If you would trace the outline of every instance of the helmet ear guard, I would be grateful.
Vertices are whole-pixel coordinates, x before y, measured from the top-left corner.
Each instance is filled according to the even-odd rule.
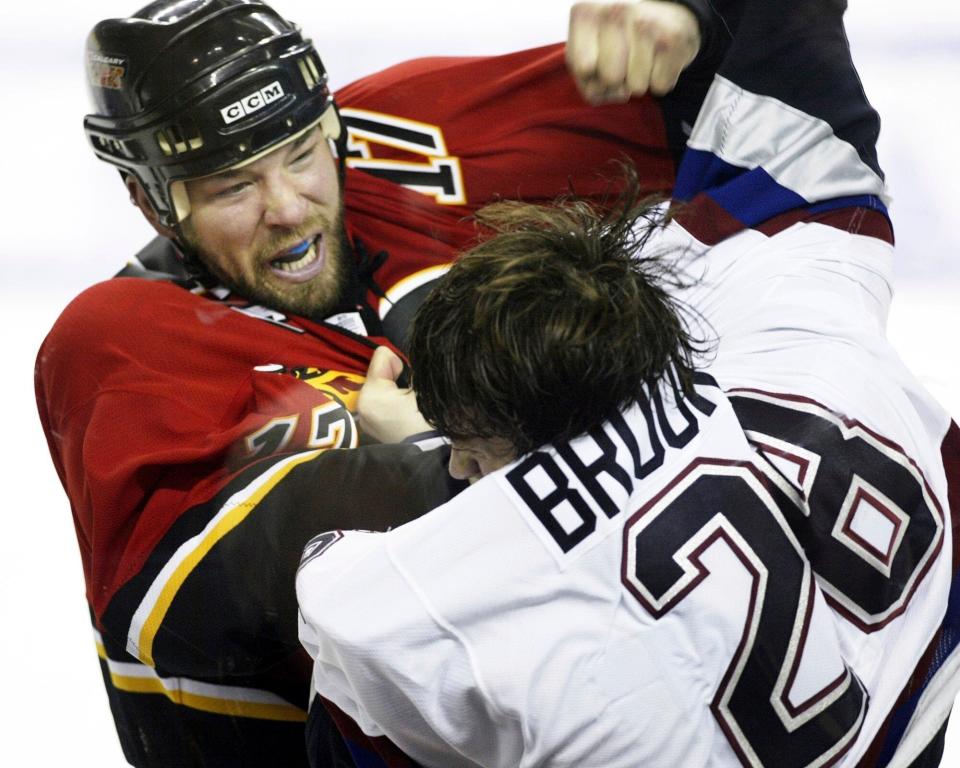
[[[342,133],[342,125],[339,114],[335,104],[331,101],[331,107],[324,112],[320,119],[320,126],[324,137],[335,145],[339,145]]]
[[[85,117],[84,129],[97,157],[138,178],[163,225],[175,228],[190,212],[189,200],[182,182],[249,163],[319,125],[325,137],[337,143],[342,130],[323,64],[309,40],[302,38],[298,27],[282,19],[266,4],[244,0],[158,0],[128,19],[103,20],[90,34],[87,45],[88,74],[96,112]]]

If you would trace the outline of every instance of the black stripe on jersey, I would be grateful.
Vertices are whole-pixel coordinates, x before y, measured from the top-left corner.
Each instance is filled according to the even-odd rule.
[[[883,178],[875,150],[880,128],[879,117],[869,104],[851,58],[842,18],[847,6],[846,0],[753,0],[749,2],[716,1],[712,3],[725,25],[734,34],[717,73],[750,92],[775,98],[809,115],[826,121],[838,137],[853,146],[864,163]]]
[[[406,522],[447,500],[457,489],[446,472],[446,449],[424,452],[411,445],[379,445],[356,449],[329,451],[297,465],[250,510],[239,524],[217,541],[180,585],[156,632],[151,654],[158,673],[222,682],[224,674],[230,676],[232,685],[253,684],[294,701],[305,701],[309,669],[283,670],[292,655],[300,657],[294,578],[304,544],[321,531],[344,527],[384,530]],[[101,620],[103,631],[118,639],[126,636],[134,614],[156,578],[181,545],[201,533],[233,495],[289,457],[269,457],[237,473],[213,499],[183,512],[148,558],[140,572],[118,591]]]
[[[395,139],[406,143],[423,147],[434,152],[438,149],[436,141],[433,135],[426,131],[420,131],[407,127],[403,127],[387,122],[361,118],[355,115],[343,114],[342,119],[345,128],[363,131],[379,136]],[[358,152],[348,154],[348,156],[359,156]]]

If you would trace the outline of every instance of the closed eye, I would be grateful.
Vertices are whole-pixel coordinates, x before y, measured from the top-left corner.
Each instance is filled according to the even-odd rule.
[[[228,187],[219,190],[214,193],[214,196],[218,198],[230,197],[238,194],[249,186],[250,182],[245,181],[243,182],[239,182]]]
[[[311,157],[315,149],[315,145],[306,149],[295,156],[291,162],[291,164],[299,164],[305,161]]]

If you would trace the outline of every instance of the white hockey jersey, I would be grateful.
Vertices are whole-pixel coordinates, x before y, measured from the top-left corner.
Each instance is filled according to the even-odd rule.
[[[695,125],[675,193],[688,203],[658,243],[697,280],[680,296],[698,310],[719,341],[693,396],[678,401],[669,382],[620,417],[570,443],[541,449],[496,472],[427,516],[388,533],[332,532],[308,546],[297,581],[302,641],[315,659],[314,685],[371,735],[385,735],[424,766],[575,766],[579,768],[910,765],[944,723],[960,680],[960,585],[954,531],[960,498],[960,432],[903,366],[884,338],[893,254],[882,179],[874,153],[876,121],[850,63],[840,20],[843,3],[746,3],[724,21],[733,35]]]

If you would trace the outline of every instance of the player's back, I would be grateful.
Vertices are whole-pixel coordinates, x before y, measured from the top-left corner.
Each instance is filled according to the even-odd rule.
[[[749,229],[709,249],[702,249],[675,225],[665,242],[683,246],[692,281],[682,297],[699,310],[717,341],[710,369],[730,399],[746,435],[772,470],[767,476],[794,500],[800,512],[789,517],[836,618],[844,655],[871,695],[864,731],[880,735],[867,753],[868,764],[884,763],[898,749],[912,716],[917,748],[945,721],[958,683],[943,663],[955,648],[949,629],[958,619],[947,610],[956,565],[950,555],[954,548],[950,501],[957,494],[956,459],[960,443],[956,425],[900,361],[884,334],[890,300],[893,247],[882,239],[815,222],[800,222],[772,235]],[[862,217],[863,211],[851,210],[851,219]]]
[[[949,502],[956,507],[960,444],[957,428],[906,372],[884,341],[892,238],[875,144],[879,122],[851,65],[837,2],[749,3],[723,23],[729,39],[681,165],[673,197],[686,202],[675,219],[709,247],[706,282],[687,297],[713,325],[721,341],[710,371],[724,390],[699,381],[697,396],[678,404],[661,395],[571,443],[534,451],[422,519],[384,535],[345,533],[301,570],[297,590],[306,623],[301,636],[317,659],[314,681],[370,734],[386,734],[426,766],[842,766],[908,765],[943,724],[956,688],[956,618],[947,611],[955,563]]]
[[[467,490],[442,508],[389,534],[337,533],[306,557],[298,578],[303,640],[316,659],[315,684],[370,735],[385,734],[426,766],[733,766],[756,758],[769,765],[778,755],[793,754],[801,765],[831,750],[843,755],[853,743],[866,715],[867,696],[843,661],[833,619],[788,521],[792,501],[768,479],[739,427],[729,400],[702,374],[694,394],[678,403],[667,385],[622,416],[572,442],[536,451]]]
[[[789,520],[833,612],[843,654],[870,693],[870,705],[859,742],[840,764],[909,765],[943,727],[957,689],[960,571],[953,535],[960,493],[960,430],[908,372],[884,338],[891,289],[893,234],[887,208],[890,201],[876,151],[879,122],[852,64],[842,24],[843,3],[805,3],[750,3],[729,29],[733,36],[691,132],[673,196],[681,202],[666,241],[682,227],[689,236],[681,240],[694,279],[684,298],[704,315],[719,343],[710,369],[731,400],[741,425],[768,468],[768,479],[793,498],[798,510]]]

